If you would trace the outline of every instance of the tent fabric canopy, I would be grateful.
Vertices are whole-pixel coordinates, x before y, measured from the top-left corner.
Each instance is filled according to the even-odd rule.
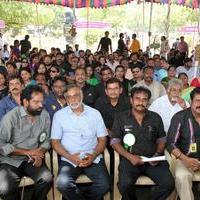
[[[112,6],[121,5],[129,3],[134,0],[17,0],[16,1],[30,2],[33,3],[41,4],[39,3],[50,4],[59,5],[68,7],[73,8],[74,6],[74,1],[77,2],[76,3],[75,7],[78,8],[88,7],[95,8],[104,8]],[[185,6],[193,8],[199,8],[200,4],[200,0],[153,0],[154,3],[168,4],[176,4]],[[147,2],[151,2],[151,0],[144,0]],[[143,0],[138,0],[138,3],[142,1]]]
[[[104,8],[112,6],[121,5],[126,4],[132,1],[133,0],[75,0],[76,4],[75,7],[78,8],[88,7],[95,8]],[[58,5],[64,6],[72,8],[74,7],[74,0],[16,0],[19,1],[35,3],[53,4]]]
[[[200,0],[153,0],[154,3],[169,4],[176,4],[189,7],[194,8],[199,8],[200,2]],[[151,2],[151,0],[144,0],[147,2]]]

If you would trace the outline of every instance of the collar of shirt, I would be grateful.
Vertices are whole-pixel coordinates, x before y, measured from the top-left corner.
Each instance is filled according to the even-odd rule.
[[[104,95],[103,101],[105,104],[109,104],[113,107],[117,107],[115,106],[120,105],[124,102],[123,99],[122,95],[119,96],[117,104],[114,106],[111,104],[110,98],[106,95],[105,97]]]
[[[23,106],[20,106],[20,113],[21,117],[27,116],[28,115]]]
[[[4,102],[5,100],[5,104],[9,105],[13,105],[18,106],[18,104],[12,96],[13,95],[9,94],[5,97]]]
[[[81,116],[87,113],[87,108],[84,103],[82,103],[83,107],[83,112],[78,116]],[[74,115],[76,115],[73,110],[72,110],[70,106],[66,106],[68,107],[68,110],[69,114]]]

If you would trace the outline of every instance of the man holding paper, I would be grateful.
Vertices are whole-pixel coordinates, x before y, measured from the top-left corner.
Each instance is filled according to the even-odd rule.
[[[151,195],[151,199],[158,200],[163,200],[167,198],[173,190],[174,186],[174,181],[169,169],[168,161],[146,162],[143,161],[142,156],[149,157],[149,158],[163,155],[166,139],[163,124],[161,117],[157,114],[153,112],[147,110],[147,106],[151,97],[151,92],[147,88],[141,87],[134,87],[131,92],[131,101],[132,109],[128,111],[116,115],[113,126],[111,136],[111,144],[115,151],[119,153],[121,158],[119,168],[119,182],[118,184],[119,190],[124,200],[130,200],[137,199],[134,192],[134,185],[137,180],[139,176],[144,175],[150,177],[154,181],[156,185],[153,189]]]

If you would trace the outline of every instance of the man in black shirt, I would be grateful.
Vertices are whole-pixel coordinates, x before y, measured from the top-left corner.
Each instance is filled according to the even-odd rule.
[[[83,92],[83,101],[85,104],[89,106],[94,107],[96,101],[97,95],[96,97],[95,87],[90,85],[86,83],[86,74],[85,69],[81,68],[77,68],[75,71],[75,84],[81,88]]]
[[[111,144],[115,151],[119,153],[121,158],[119,168],[119,181],[118,185],[120,193],[122,194],[123,200],[131,200],[136,199],[134,191],[134,185],[140,175],[145,174],[143,175],[150,177],[154,181],[156,185],[152,191],[152,195],[151,199],[156,200],[165,200],[169,196],[172,191],[174,187],[174,181],[172,176],[169,170],[169,166],[167,161],[154,162],[144,162],[140,156],[150,157],[154,157],[159,155],[163,155],[164,150],[165,146],[165,138],[166,140],[163,124],[161,117],[157,114],[153,112],[147,110],[147,106],[151,97],[151,92],[147,89],[143,87],[137,87],[132,89],[131,94],[131,101],[132,109],[116,115],[113,126],[112,130],[111,139]]]
[[[100,72],[101,77],[101,81],[97,86],[96,84],[95,89],[97,96],[98,97],[103,96],[105,95],[105,91],[106,81],[111,78],[113,77],[113,72],[111,68],[106,66],[102,68]]]
[[[102,116],[108,131],[111,131],[113,124],[115,114],[130,109],[130,102],[128,98],[125,94],[122,94],[122,85],[119,79],[115,78],[111,78],[106,82],[105,91],[106,95],[99,97],[96,102],[95,107],[98,111],[99,110]],[[114,152],[111,146],[107,144],[107,148],[110,154],[110,168],[111,182],[113,185],[114,171]]]
[[[113,123],[115,114],[119,112],[121,112],[130,109],[130,102],[127,96],[123,94],[122,96],[122,85],[120,81],[116,78],[111,78],[106,82],[106,86],[105,89],[106,95],[101,97],[97,99],[95,106],[96,109],[99,110],[102,115],[103,118],[107,129],[111,130],[112,128]]]
[[[104,52],[105,53],[109,53],[109,48],[110,46],[110,51],[112,54],[112,43],[110,38],[108,38],[109,34],[109,33],[107,30],[105,33],[105,37],[103,37],[101,38],[98,46],[97,51],[100,49],[100,51]]]
[[[167,146],[168,151],[173,154],[176,158],[175,167],[175,176],[176,188],[179,196],[181,200],[191,200],[195,198],[192,191],[192,181],[195,171],[199,171],[200,167],[200,160],[199,162],[200,156],[200,88],[195,88],[191,93],[191,107],[185,110],[179,112],[172,118],[170,127],[168,131]]]
[[[124,51],[128,50],[127,49],[127,47],[124,41],[124,34],[122,33],[119,34],[118,46],[117,50],[123,55]]]
[[[23,54],[27,56],[28,56],[29,52],[31,48],[31,42],[29,40],[29,35],[26,35],[24,40],[21,40],[20,42],[21,48],[21,52],[22,56]]]

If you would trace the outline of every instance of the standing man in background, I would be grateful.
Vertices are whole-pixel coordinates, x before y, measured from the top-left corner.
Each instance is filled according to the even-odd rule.
[[[28,56],[29,52],[31,48],[31,42],[29,40],[29,35],[25,35],[25,39],[20,41],[21,48],[21,52],[22,56],[23,54],[27,56]]]
[[[97,49],[98,52],[100,48],[100,52],[101,51],[105,53],[109,53],[109,48],[110,46],[110,51],[112,54],[112,44],[111,39],[107,36],[109,36],[109,32],[107,31],[105,32],[105,36],[101,38]]]
[[[140,48],[140,44],[139,40],[136,39],[136,34],[133,34],[132,37],[132,41],[131,45],[129,49],[131,52],[132,53],[138,52]]]

